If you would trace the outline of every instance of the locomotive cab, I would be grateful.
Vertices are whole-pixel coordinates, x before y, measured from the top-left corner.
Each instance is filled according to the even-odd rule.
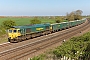
[[[8,30],[8,34],[9,38],[8,39],[10,43],[12,39],[12,42],[14,40],[15,41],[20,35],[21,37],[20,29],[18,29],[12,28]]]

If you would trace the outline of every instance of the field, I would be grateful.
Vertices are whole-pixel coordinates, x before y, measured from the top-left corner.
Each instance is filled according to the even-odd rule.
[[[4,18],[0,18],[0,25],[1,25],[3,21],[8,20],[14,20],[16,23],[16,25],[26,25],[30,24],[30,20],[34,19],[33,18],[33,17],[24,18],[18,17],[6,17]],[[42,23],[54,23],[56,21],[54,19],[42,18],[38,18],[39,21],[40,19]]]
[[[8,20],[14,20],[16,23],[16,25],[29,25],[30,24],[30,20],[35,19],[32,17],[23,17],[25,18],[21,17],[3,17],[5,18],[0,17],[0,25],[1,25],[3,21]],[[38,18],[39,21],[40,19],[42,23],[54,23],[56,21],[54,19],[42,18]],[[0,33],[0,44],[6,42],[7,42],[7,38],[8,38],[7,34],[1,34],[4,32]],[[2,35],[5,37],[4,39],[2,36]]]

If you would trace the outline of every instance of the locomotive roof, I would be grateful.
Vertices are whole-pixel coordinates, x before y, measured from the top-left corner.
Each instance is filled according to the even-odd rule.
[[[21,28],[19,29],[30,28],[38,27],[45,26],[50,26],[50,24],[48,23],[46,24],[39,24],[31,25],[19,26],[14,26],[11,28]]]
[[[29,28],[27,27],[31,28],[35,25],[25,25],[23,26],[13,26],[13,28]]]
[[[50,26],[50,24],[46,23],[48,24],[36,24],[32,26],[34,27],[39,27],[46,26]]]

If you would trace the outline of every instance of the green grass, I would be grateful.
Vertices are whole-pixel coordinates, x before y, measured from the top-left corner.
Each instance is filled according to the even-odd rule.
[[[2,22],[6,20],[12,20],[16,22],[16,25],[29,25],[30,24],[30,20],[35,19],[32,17],[25,18],[19,17],[3,17],[5,18],[0,18],[0,25],[2,25]],[[38,20],[41,20],[41,23],[55,23],[55,20],[54,19],[42,18],[38,18]],[[0,32],[0,43],[7,42],[7,37],[3,38],[5,37],[1,37],[1,36],[7,34],[4,32]],[[64,21],[65,21],[65,20],[64,19]],[[2,28],[1,27],[1,29],[2,29]]]
[[[14,20],[16,23],[16,25],[26,25],[30,24],[30,20],[34,19],[32,18],[18,18],[10,17],[6,17],[4,18],[0,18],[0,25],[1,25],[3,21],[8,20]],[[45,19],[39,18],[37,19],[41,20],[42,23],[54,23],[56,21],[53,19]]]
[[[8,40],[9,39],[5,36],[6,37],[1,38],[3,37],[0,37],[0,44],[3,43],[7,42]]]
[[[5,18],[0,18],[0,25],[2,25],[2,22],[6,20],[14,20],[16,22],[16,25],[29,25],[30,24],[30,20],[32,20],[33,18],[14,18],[14,17],[5,17]],[[5,32],[1,32],[1,30],[0,30],[0,44],[9,41],[7,40],[7,37],[4,38],[4,37],[1,36],[6,35],[6,33]],[[38,18],[39,20],[41,20],[42,23],[54,23],[55,21],[54,19],[45,19],[45,18],[44,19],[43,18]],[[2,28],[1,28],[2,29]]]

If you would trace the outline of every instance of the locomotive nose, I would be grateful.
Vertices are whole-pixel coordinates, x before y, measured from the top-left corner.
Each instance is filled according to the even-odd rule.
[[[9,33],[9,38],[12,39],[14,38],[14,34],[12,32],[10,35]]]

